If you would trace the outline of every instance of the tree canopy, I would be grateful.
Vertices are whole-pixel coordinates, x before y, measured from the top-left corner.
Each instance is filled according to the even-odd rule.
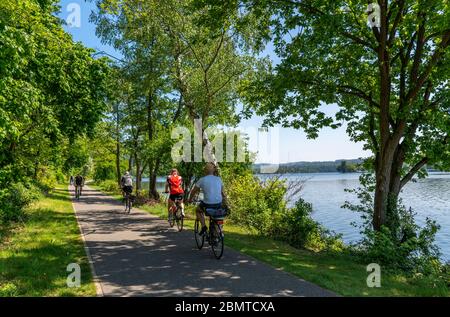
[[[50,167],[54,169],[70,168],[73,162],[80,162],[67,151],[78,136],[90,135],[101,118],[106,106],[105,100],[108,90],[104,87],[109,68],[105,60],[92,58],[93,51],[84,47],[81,43],[75,43],[62,27],[62,21],[53,14],[58,9],[54,1],[39,1],[29,0],[23,1],[5,0],[0,5],[0,41],[1,45],[0,54],[0,182],[18,181],[25,177],[36,178],[40,168]]]
[[[450,30],[449,25],[450,17],[449,2],[439,0],[426,1],[416,0],[377,1],[380,8],[380,26],[368,25],[367,1],[325,1],[321,0],[299,1],[282,0],[278,1],[226,1],[227,5],[205,0],[198,5],[208,11],[210,16],[206,23],[214,25],[230,18],[235,21],[236,29],[248,29],[248,25],[253,25],[257,41],[251,40],[248,44],[272,41],[281,62],[275,66],[268,66],[264,72],[259,72],[257,80],[247,83],[246,104],[249,110],[266,117],[265,123],[269,125],[279,124],[305,130],[310,137],[316,137],[319,129],[325,126],[337,127],[344,121],[347,125],[347,132],[353,141],[362,141],[374,155],[367,166],[376,174],[373,226],[377,229],[387,221],[388,199],[396,200],[401,189],[425,164],[432,164],[443,169],[450,169],[450,149],[448,139],[450,128],[449,101]],[[335,117],[327,115],[323,105],[336,103],[340,107]],[[252,45],[256,50],[261,49],[261,45]],[[245,31],[241,37],[244,41],[247,37]]]

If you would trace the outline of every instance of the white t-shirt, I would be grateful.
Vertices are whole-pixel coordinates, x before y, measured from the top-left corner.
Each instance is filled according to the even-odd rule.
[[[199,179],[195,186],[199,187],[203,192],[203,202],[207,204],[218,204],[222,202],[222,182],[221,178],[213,175],[208,175]]]

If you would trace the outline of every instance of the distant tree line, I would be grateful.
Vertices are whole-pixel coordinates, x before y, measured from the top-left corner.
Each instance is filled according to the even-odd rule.
[[[324,161],[312,162],[306,162],[302,161],[300,162],[284,163],[279,166],[277,172],[282,174],[287,173],[316,173],[345,172],[355,172],[362,171],[361,165],[363,161],[362,159],[353,159],[349,160]],[[253,171],[257,173],[260,172],[261,166],[264,166],[264,164],[253,164]]]

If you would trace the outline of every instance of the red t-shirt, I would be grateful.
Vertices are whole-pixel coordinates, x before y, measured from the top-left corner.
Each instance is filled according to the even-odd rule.
[[[178,175],[170,175],[169,177],[168,175],[167,181],[169,185],[170,189],[170,193],[171,195],[182,194],[184,193],[184,191],[182,187],[182,177]]]

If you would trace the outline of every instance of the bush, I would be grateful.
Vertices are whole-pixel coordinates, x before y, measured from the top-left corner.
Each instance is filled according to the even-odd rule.
[[[67,182],[67,178],[65,174],[60,170],[59,169],[56,173],[56,178],[58,183],[61,184],[65,183]]]
[[[386,225],[382,227],[380,231],[374,231],[372,224],[373,212],[373,195],[375,179],[372,174],[365,174],[360,177],[362,187],[355,190],[348,190],[357,194],[360,204],[352,204],[348,202],[343,207],[361,213],[363,221],[362,228],[363,239],[351,248],[356,253],[364,263],[373,262],[383,265],[386,269],[394,271],[400,271],[413,274],[432,275],[440,275],[444,269],[444,265],[439,261],[440,253],[438,248],[434,243],[436,234],[440,227],[436,222],[427,218],[425,226],[421,228],[417,225],[414,219],[415,215],[411,208],[407,209],[402,205],[402,201],[396,197],[389,197],[386,215]]]
[[[383,226],[381,231],[366,230],[364,238],[359,247],[365,261],[369,261],[378,263],[392,270],[399,270],[414,273],[418,273],[426,275],[438,273],[442,270],[442,265],[439,261],[440,251],[434,244],[435,235],[439,227],[434,221],[427,219],[426,224],[424,228],[420,228],[414,223],[412,234],[401,239],[394,238],[391,230],[387,227]]]
[[[0,285],[0,297],[14,297],[19,296],[19,292],[18,288],[15,284],[11,283],[7,283],[3,285]]]
[[[34,200],[38,199],[40,195],[40,191],[36,186],[29,184],[18,183],[14,183],[1,190],[0,191],[0,222],[4,223],[12,221],[17,221],[23,219],[25,214],[25,210]]]
[[[106,164],[105,163],[101,164],[95,165],[93,178],[95,182],[109,180],[116,178],[116,172],[114,164],[109,164],[111,163]]]
[[[273,221],[274,215],[286,209],[286,203],[284,199],[286,189],[282,181],[278,180],[270,180],[263,182],[258,179],[249,173],[245,175],[236,177],[229,181],[226,185],[230,211],[229,220],[235,223],[255,230],[262,235],[268,235]]]
[[[340,239],[340,236],[336,235],[322,226],[311,218],[310,214],[312,213],[312,204],[306,202],[302,199],[299,199],[296,203],[294,207],[286,210],[278,217],[275,220],[273,227],[273,236],[288,243],[297,248],[306,248],[317,251],[325,249],[336,251],[341,251],[344,247],[344,245]]]
[[[46,168],[40,168],[37,174],[36,183],[39,188],[44,192],[47,193],[49,192],[56,187],[57,182],[58,183],[56,171],[48,167],[44,167]]]
[[[119,193],[121,192],[116,180],[106,180],[102,182],[101,182],[98,184],[100,188],[104,191],[112,193]]]

